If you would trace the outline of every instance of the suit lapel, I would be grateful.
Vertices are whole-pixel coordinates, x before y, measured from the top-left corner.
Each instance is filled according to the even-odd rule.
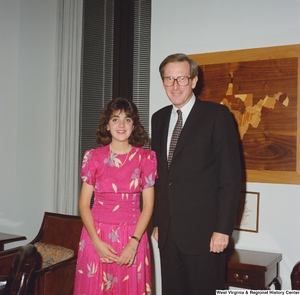
[[[166,172],[168,168],[167,159],[167,141],[169,125],[170,117],[172,109],[172,105],[170,105],[169,108],[166,108],[165,111],[162,116],[160,124],[161,128],[160,140],[160,144],[161,154],[163,159],[164,167],[166,170]]]

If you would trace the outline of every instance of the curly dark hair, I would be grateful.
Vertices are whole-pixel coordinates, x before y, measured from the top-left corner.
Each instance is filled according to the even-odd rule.
[[[130,99],[122,97],[117,97],[119,98],[112,99],[104,108],[101,113],[100,121],[98,127],[96,134],[96,143],[103,145],[107,145],[111,143],[112,139],[111,133],[107,130],[107,126],[110,120],[115,113],[120,111],[124,111],[126,115],[133,120],[133,124],[134,128],[128,140],[130,144],[134,146],[141,147],[147,144],[149,144],[150,140],[148,135],[141,123],[140,120],[137,107],[134,102]]]

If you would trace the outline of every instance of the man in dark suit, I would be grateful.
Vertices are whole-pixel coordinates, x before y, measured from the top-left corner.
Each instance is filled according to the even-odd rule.
[[[233,230],[233,225],[241,187],[241,168],[237,133],[232,116],[228,108],[220,104],[202,101],[196,98],[193,92],[198,80],[198,65],[184,54],[173,54],[164,59],[159,68],[163,86],[172,105],[166,106],[152,115],[152,149],[156,152],[158,163],[158,178],[155,185],[155,206],[153,219],[154,231],[153,235],[158,242],[160,252],[162,279],[162,295],[214,295],[216,289],[223,289],[225,280],[225,256],[224,251],[229,242],[229,238]],[[171,162],[168,168],[168,157],[173,130],[178,118],[177,112],[178,108],[182,114],[182,129]]]

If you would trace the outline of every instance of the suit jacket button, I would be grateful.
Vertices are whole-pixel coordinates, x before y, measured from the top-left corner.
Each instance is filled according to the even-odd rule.
[[[172,182],[170,182],[169,185],[170,187],[172,184]]]

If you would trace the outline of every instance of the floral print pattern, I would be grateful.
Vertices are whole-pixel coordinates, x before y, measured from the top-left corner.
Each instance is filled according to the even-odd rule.
[[[129,154],[121,155],[111,153],[108,145],[86,152],[83,158],[81,176],[83,181],[94,186],[94,204],[92,210],[96,230],[100,239],[110,244],[119,254],[132,236],[140,214],[140,197],[142,190],[153,186],[157,177],[156,166],[157,166],[155,152],[133,146]],[[102,263],[92,244],[87,231],[83,228],[80,240],[74,290],[74,295],[102,295],[106,294],[139,295],[151,295],[151,262],[149,241],[146,233],[141,238],[135,260],[131,267],[124,266],[120,267],[115,263],[110,264]]]

